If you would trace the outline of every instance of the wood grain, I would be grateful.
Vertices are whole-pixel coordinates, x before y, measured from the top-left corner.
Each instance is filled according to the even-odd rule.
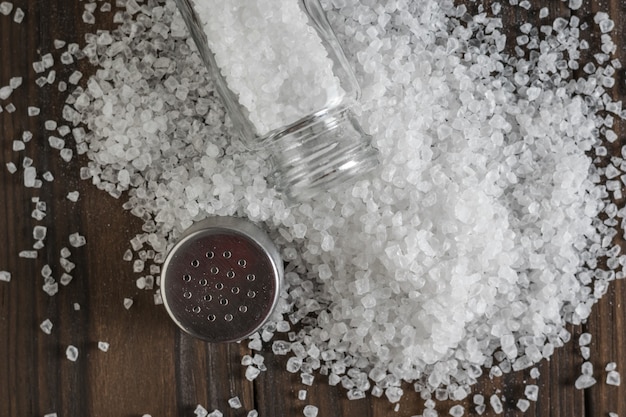
[[[61,417],[191,416],[197,404],[223,411],[226,416],[244,416],[253,407],[263,416],[300,416],[306,403],[320,407],[320,416],[371,417],[394,416],[402,417],[422,414],[423,400],[407,385],[397,413],[385,398],[347,401],[344,388],[328,386],[326,377],[317,374],[314,386],[303,386],[298,376],[284,371],[286,358],[263,352],[268,369],[253,384],[246,381],[240,357],[250,353],[245,343],[213,346],[188,337],[176,329],[162,308],[153,306],[152,293],[136,289],[132,265],[121,260],[131,238],[141,230],[141,222],[122,209],[123,201],[114,199],[79,178],[79,169],[86,161],[79,157],[65,164],[47,144],[44,120],[60,120],[64,95],[53,88],[37,88],[31,63],[53,49],[55,38],[82,44],[84,35],[99,28],[113,28],[111,21],[100,21],[94,26],[81,21],[85,2],[78,0],[13,0],[27,15],[21,25],[0,14],[0,85],[7,85],[11,77],[24,76],[24,86],[1,106],[13,102],[16,113],[0,112],[0,269],[13,272],[11,283],[0,282],[0,416],[39,417],[55,411]],[[626,289],[623,282],[614,282],[585,325],[571,327],[574,340],[556,352],[552,359],[538,365],[541,376],[534,382],[526,371],[493,379],[484,376],[474,390],[486,396],[496,393],[506,396],[506,417],[523,415],[514,408],[528,382],[540,385],[540,396],[525,415],[538,417],[605,416],[611,411],[626,417],[626,388],[605,385],[604,365],[614,360],[621,374],[626,376],[625,306]],[[52,298],[42,291],[41,268],[48,263],[57,278],[62,272],[58,261],[61,248],[68,246],[68,235],[77,231],[87,237],[88,246],[72,249],[71,261],[76,264],[73,281]],[[617,55],[626,63],[626,5],[622,0],[588,1],[576,14],[588,22],[598,10],[610,11],[617,25],[613,38],[619,40]],[[572,387],[582,365],[576,338],[586,330],[593,335],[591,349],[598,385],[580,392]],[[39,171],[52,171],[56,180],[40,189],[25,189],[20,171],[12,176],[3,166],[10,161],[20,165],[25,157],[32,158]],[[526,21],[539,22],[537,10],[527,12],[502,1],[507,33],[514,36],[516,23]],[[33,247],[32,228],[36,223],[49,227],[45,245],[36,260],[18,258],[18,252]],[[48,204],[47,216],[40,223],[29,217],[35,196]],[[12,152],[12,142],[28,130],[35,136],[23,152]],[[553,0],[547,3],[552,16],[571,14],[564,2]],[[79,360],[70,363],[65,357],[65,349],[71,344],[80,348]],[[48,317],[54,324],[52,335],[45,335],[38,325]],[[615,98],[626,98],[626,85],[620,74]],[[244,408],[233,411],[226,401],[236,395],[241,399]],[[80,190],[79,203],[72,203],[64,197],[71,191]],[[41,106],[40,117],[28,117],[27,106]],[[438,404],[439,415],[447,415],[451,403]],[[134,300],[133,308],[126,310],[121,303],[126,296]],[[98,340],[111,343],[107,353],[97,349]],[[85,60],[77,65],[85,73],[94,70]],[[305,401],[296,399],[300,389],[309,391]],[[58,64],[59,77],[67,77],[69,70]],[[622,123],[615,129],[622,139],[625,133]],[[479,3],[467,1],[468,8],[475,9]],[[623,138],[612,151],[619,152]],[[544,3],[533,1],[535,8]],[[470,398],[464,404],[471,409]]]

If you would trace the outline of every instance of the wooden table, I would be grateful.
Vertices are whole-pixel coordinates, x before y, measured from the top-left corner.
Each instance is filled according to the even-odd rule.
[[[141,230],[141,222],[122,209],[123,199],[115,200],[79,178],[79,170],[87,161],[77,156],[67,163],[47,144],[44,122],[49,119],[59,120],[65,95],[54,88],[39,88],[31,64],[49,51],[59,57],[52,44],[55,39],[81,43],[85,33],[113,25],[100,22],[95,25],[85,24],[81,17],[86,2],[75,0],[14,0],[14,5],[27,13],[21,25],[12,21],[12,16],[0,16],[0,86],[7,85],[11,77],[24,76],[22,87],[0,106],[13,102],[16,112],[0,112],[0,269],[12,272],[12,282],[0,282],[0,416],[39,417],[56,411],[59,417],[163,416],[192,416],[197,403],[211,410],[218,408],[227,416],[243,416],[254,407],[263,417],[300,416],[306,403],[320,407],[320,416],[411,416],[423,412],[423,402],[408,386],[397,413],[386,399],[346,400],[344,389],[329,386],[322,375],[311,388],[301,385],[299,376],[284,371],[286,358],[264,353],[268,370],[252,383],[245,380],[240,357],[249,352],[245,345],[207,345],[178,332],[162,307],[154,305],[152,292],[137,290],[131,264],[121,260],[131,238]],[[540,396],[526,414],[530,416],[606,416],[610,411],[626,417],[626,388],[604,384],[604,365],[615,360],[622,375],[626,375],[626,309],[622,304],[626,294],[623,282],[614,282],[585,325],[571,328],[574,340],[538,366],[541,375],[535,383],[527,371],[498,378],[483,378],[474,391],[488,396],[497,391],[507,397],[505,416],[521,415],[514,407],[527,382],[540,385]],[[68,236],[76,231],[87,237],[87,246],[72,248],[70,260],[76,264],[73,281],[52,298],[43,292],[42,267],[49,264],[55,277],[61,276],[59,258],[62,247],[69,247]],[[608,10],[617,24],[613,38],[621,41],[617,54],[626,64],[626,4],[621,0],[586,1],[576,14],[588,22],[597,10]],[[581,358],[576,338],[584,331],[592,333],[591,354],[599,383],[585,391],[575,390],[573,383],[580,373]],[[39,172],[51,171],[56,179],[39,189],[24,188],[21,170],[12,175],[4,168],[7,162],[21,163],[29,156]],[[510,7],[504,0],[503,11],[509,34],[515,34],[512,22],[538,21],[537,12]],[[19,258],[19,252],[33,247],[32,229],[36,224],[47,226],[45,245],[36,260]],[[47,204],[47,216],[40,223],[30,217],[35,196]],[[11,143],[27,130],[35,135],[22,152],[13,152]],[[561,0],[550,0],[549,5],[552,15],[569,13]],[[77,362],[66,360],[66,348],[71,344],[80,349]],[[235,395],[240,397],[244,408],[233,411],[226,402]],[[55,326],[48,336],[38,326],[48,317]],[[624,77],[619,75],[616,96],[626,97]],[[35,118],[27,115],[27,106],[41,107],[41,114]],[[67,193],[78,190],[81,196],[76,204],[66,199]],[[58,77],[67,77],[71,70],[57,64]],[[84,60],[77,67],[86,73],[95,70]],[[440,415],[447,415],[451,404],[438,404]],[[97,348],[98,341],[111,343],[107,353]],[[134,299],[134,305],[128,310],[122,305],[125,297]],[[309,391],[306,401],[298,400],[297,393],[302,389]],[[617,133],[626,134],[621,123]]]

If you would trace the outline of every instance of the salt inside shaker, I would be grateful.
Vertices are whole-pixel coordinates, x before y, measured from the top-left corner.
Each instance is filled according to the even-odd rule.
[[[223,100],[233,123],[250,149],[268,149],[271,155],[272,173],[269,180],[290,199],[303,200],[367,173],[378,165],[378,153],[371,145],[371,139],[361,128],[352,110],[360,93],[358,83],[318,0],[176,0],[179,9]]]

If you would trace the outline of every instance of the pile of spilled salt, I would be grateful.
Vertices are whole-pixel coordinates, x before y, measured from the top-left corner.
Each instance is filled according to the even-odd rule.
[[[128,0],[125,12],[115,13],[119,29],[87,36],[87,47],[66,46],[75,59],[86,57],[99,67],[95,75],[76,88],[82,74],[75,72],[68,80],[73,89],[62,112],[76,143],[76,152],[91,159],[80,175],[115,197],[129,196],[123,207],[144,220],[144,233],[131,240],[132,250],[125,256],[141,274],[146,263],[159,263],[180,233],[194,222],[213,215],[239,215],[264,224],[277,243],[287,264],[286,285],[273,321],[248,343],[256,351],[271,342],[275,354],[289,354],[288,371],[301,373],[303,384],[311,384],[318,373],[347,389],[349,399],[362,398],[367,391],[395,402],[402,397],[401,381],[411,381],[423,397],[463,399],[486,368],[491,376],[527,368],[550,355],[571,338],[564,325],[584,321],[611,281],[621,277],[626,258],[612,239],[623,232],[620,221],[626,213],[612,201],[622,199],[626,152],[608,157],[607,144],[617,140],[613,120],[626,115],[608,93],[620,68],[610,34],[614,24],[605,13],[597,13],[595,22],[602,33],[600,51],[593,51],[594,62],[581,62],[590,44],[582,37],[595,29],[576,18],[557,18],[542,27],[522,24],[519,38],[506,39],[500,19],[483,13],[471,17],[465,8],[446,1],[395,1],[384,5],[346,0],[323,3],[364,89],[359,110],[362,125],[372,134],[383,158],[379,173],[296,206],[289,206],[266,184],[267,154],[248,152],[233,132],[173,1],[142,4]],[[42,187],[36,168],[24,163],[25,186]],[[262,359],[245,361],[252,380],[265,368]],[[537,385],[529,385],[518,409],[537,399]],[[64,159],[72,157],[65,141],[49,138]],[[591,369],[585,364],[578,387],[589,387]],[[48,70],[55,61],[46,55],[35,69]],[[73,234],[69,242],[74,248],[85,244],[84,236]],[[487,401],[495,412],[503,406],[498,395]],[[585,75],[573,81],[571,73],[581,67]],[[72,361],[79,353],[71,346],[66,353]],[[607,271],[598,268],[599,258],[606,258]],[[137,286],[152,288],[146,275]],[[35,258],[38,251],[23,251],[23,257]],[[51,69],[44,82],[56,82]],[[244,48],[237,52],[245,56],[255,52]],[[611,374],[610,383],[617,384],[619,374]],[[45,205],[34,214],[45,217]],[[132,299],[124,299],[124,307],[131,308]],[[477,407],[487,407],[483,397]]]

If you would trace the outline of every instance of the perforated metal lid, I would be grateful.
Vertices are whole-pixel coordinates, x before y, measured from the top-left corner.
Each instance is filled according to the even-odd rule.
[[[181,329],[194,336],[210,342],[230,342],[242,340],[257,331],[267,320],[276,306],[284,272],[281,258],[274,244],[262,230],[246,220],[233,217],[214,217],[197,224],[188,229],[166,257],[161,276],[161,288],[164,304],[170,316]]]

